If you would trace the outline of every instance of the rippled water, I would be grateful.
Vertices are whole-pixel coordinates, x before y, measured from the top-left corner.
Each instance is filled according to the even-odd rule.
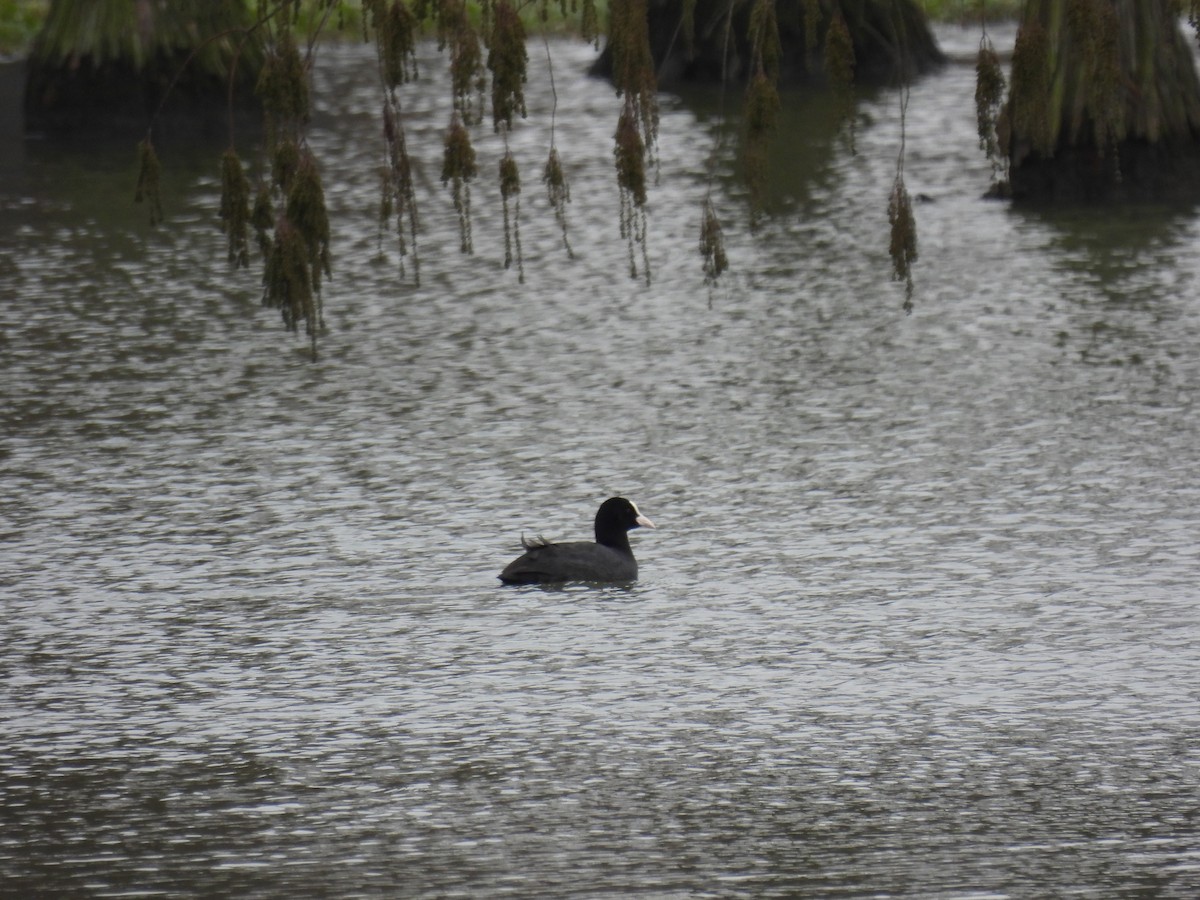
[[[664,99],[660,185],[652,191],[651,285],[627,277],[611,176],[612,91],[580,76],[588,51],[556,44],[560,148],[572,179],[574,261],[565,260],[538,184],[546,133],[531,121],[512,140],[526,175],[522,227],[527,285],[504,269],[494,187],[476,186],[475,257],[459,257],[453,213],[437,179],[445,99],[434,87],[410,97],[410,144],[423,152],[422,286],[415,288],[373,226],[378,98],[367,50],[329,48],[316,74],[323,110],[314,130],[336,216],[335,266],[319,363],[258,304],[253,276],[228,272],[215,222],[215,152],[164,154],[168,227],[152,232],[131,204],[132,150],[6,142],[0,178],[0,428],[0,674],[0,893],[9,896],[694,896],[1193,897],[1200,889],[1200,637],[1197,608],[1200,445],[1196,211],[1151,207],[1038,213],[980,200],[989,173],[975,146],[971,67],[956,64],[912,90],[905,171],[921,230],[915,313],[906,317],[887,265],[886,203],[898,147],[896,95],[864,96],[854,157],[818,101],[789,97],[773,214],[752,235],[736,182],[717,181],[735,271],[707,293],[695,248],[714,98]],[[503,589],[494,577],[527,533],[583,538],[598,500],[618,491],[634,498],[660,528],[633,534],[643,577],[629,588]],[[975,34],[943,31],[950,52],[969,56]],[[498,141],[478,138],[484,173],[496,166]],[[549,99],[531,84],[531,114],[543,117]]]

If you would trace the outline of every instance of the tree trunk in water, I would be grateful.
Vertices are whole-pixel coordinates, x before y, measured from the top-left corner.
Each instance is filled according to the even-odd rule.
[[[945,61],[916,0],[843,0],[839,4],[826,0],[779,0],[776,10],[782,52],[779,81],[784,84],[826,83],[823,47],[833,13],[843,16],[852,39],[855,62],[855,80],[861,84],[882,84],[908,80],[940,66]],[[688,82],[745,82],[749,76],[752,55],[749,25],[753,1],[695,0],[690,38],[684,23],[681,0],[648,0],[647,9],[650,43],[660,85]],[[593,74],[608,78],[612,68],[607,48],[593,68]]]
[[[225,122],[230,94],[230,70],[235,60],[233,101],[240,108],[253,99],[253,88],[262,59],[262,48],[257,37],[247,38],[248,6],[243,0],[173,0],[168,4],[149,0],[52,0],[45,22],[32,47],[28,62],[25,99],[26,129],[59,132],[93,129],[121,132],[146,129],[161,109],[175,125],[186,125],[189,131],[219,127]]]
[[[1072,201],[1183,197],[1200,199],[1200,88],[1191,47],[1179,28],[1172,0],[1027,0],[1014,51],[1009,99],[997,129],[1007,152],[1011,192],[1015,199]]]

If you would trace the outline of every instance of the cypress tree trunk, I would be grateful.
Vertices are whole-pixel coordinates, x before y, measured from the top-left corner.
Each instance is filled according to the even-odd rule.
[[[262,57],[261,44],[245,30],[250,23],[249,5],[242,0],[85,0],[52,0],[45,22],[33,44],[28,62],[25,98],[26,128],[53,132],[100,128],[112,131],[144,130],[167,100],[163,112],[174,122],[202,129],[223,122],[229,99],[229,73],[235,58],[234,102],[241,106],[251,99]]]
[[[780,81],[784,84],[823,83],[828,79],[824,62],[824,43],[833,15],[843,16],[853,44],[855,80],[861,84],[882,84],[911,78],[940,66],[944,60],[921,9],[914,0],[777,0],[776,11],[781,46]],[[752,72],[751,28],[752,0],[695,0],[690,29],[683,13],[687,0],[649,0],[647,11],[650,43],[661,86],[682,82],[717,82],[724,76],[731,82],[744,82]],[[608,77],[612,69],[607,48],[593,68],[593,74]]]
[[[1014,52],[1009,100],[997,128],[1007,153],[1012,194],[1016,199],[1084,200],[1180,197],[1200,198],[1200,86],[1190,45],[1178,27],[1177,4],[1171,0],[1027,0]]]

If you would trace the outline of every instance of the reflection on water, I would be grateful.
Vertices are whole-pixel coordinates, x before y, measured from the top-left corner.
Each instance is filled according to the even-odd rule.
[[[322,360],[315,364],[258,302],[253,277],[227,271],[214,213],[216,154],[165,156],[169,228],[153,233],[130,204],[133,152],[66,153],[28,144],[23,165],[2,171],[0,280],[2,629],[0,893],[8,895],[795,896],[1193,896],[1200,885],[1196,511],[1200,507],[1195,214],[1176,210],[1058,218],[980,200],[989,171],[976,149],[970,67],[954,66],[913,89],[905,177],[921,203],[917,311],[905,318],[887,268],[885,203],[895,165],[898,111],[892,94],[865,99],[854,157],[828,128],[794,119],[803,159],[772,218],[751,235],[733,182],[719,198],[735,271],[706,296],[695,247],[708,146],[690,132],[713,123],[703,104],[665,102],[661,184],[653,191],[652,285],[625,279],[611,171],[612,93],[581,77],[588,53],[559,45],[559,145],[572,180],[573,263],[538,190],[523,194],[527,286],[502,269],[499,212],[486,184],[477,186],[476,257],[459,258],[453,213],[437,179],[442,96],[431,90],[409,102],[425,198],[421,288],[408,284],[372,225],[377,95],[367,49],[347,46],[323,55],[316,130],[338,231]],[[617,491],[632,496],[660,528],[635,536],[642,580],[625,589],[502,589],[495,577],[524,533],[585,537],[597,500]],[[526,173],[540,171],[545,137],[530,123],[512,141]],[[944,43],[975,44],[973,33],[944,32]],[[481,135],[482,167],[500,148]]]

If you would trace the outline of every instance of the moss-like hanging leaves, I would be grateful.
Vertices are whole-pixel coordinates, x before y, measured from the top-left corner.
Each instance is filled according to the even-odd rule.
[[[754,71],[761,72],[774,82],[778,82],[782,52],[775,7],[775,0],[756,0],[751,10],[748,27],[748,34],[751,44],[751,66]]]
[[[609,45],[613,63],[613,80],[618,95],[626,100],[621,116],[627,119],[640,133],[642,149],[648,161],[656,144],[659,118],[657,105],[655,68],[650,47],[647,19],[646,0],[611,0],[610,11]]]
[[[444,142],[443,168],[441,177],[444,185],[453,180],[471,181],[477,174],[475,152],[470,141],[470,136],[459,117],[455,117],[447,131]]]
[[[613,65],[613,79],[617,92],[624,100],[615,135],[614,151],[620,197],[620,228],[629,250],[631,276],[636,277],[638,271],[635,248],[640,245],[644,273],[648,283],[650,275],[646,238],[647,169],[652,163],[653,149],[656,145],[659,119],[657,102],[655,69],[649,41],[646,0],[610,0],[609,46]]]
[[[591,43],[598,51],[601,32],[598,14],[594,0],[582,0],[579,21],[579,29],[581,38],[586,42]]]
[[[501,0],[495,5],[491,44],[486,65],[492,74],[492,110],[494,130],[499,131],[502,124],[511,131],[514,113],[523,118],[527,116],[523,87],[526,80],[527,58],[525,29],[516,10],[508,0]]]
[[[619,222],[621,235],[627,242],[630,277],[638,277],[637,249],[640,245],[644,273],[648,284],[650,273],[645,243],[647,222],[645,210],[647,195],[646,151],[635,115],[630,108],[631,104],[627,103],[619,119],[616,133],[614,154],[616,158],[620,204]]]
[[[281,141],[276,145],[272,159],[272,181],[285,194],[290,191],[293,178],[299,168],[301,159],[301,151],[299,146],[294,140],[286,139]]]
[[[330,226],[324,196],[323,188],[315,159],[310,152],[305,151],[301,156],[292,185],[287,196],[286,217],[299,234],[305,246],[313,289],[319,296],[322,272],[329,276],[331,270],[329,254]]]
[[[383,79],[386,86],[393,89],[418,77],[418,69],[416,57],[416,42],[419,30],[419,23],[405,2],[397,0],[389,4],[376,0],[371,9],[380,57]]]
[[[569,258],[573,258],[573,250],[569,241],[566,217],[566,205],[570,200],[570,189],[556,148],[552,146],[543,173],[543,182],[546,187],[549,202],[554,211],[556,220],[561,228],[563,244]]]
[[[442,178],[443,185],[450,185],[455,209],[459,219],[460,231],[460,248],[462,253],[473,253],[473,247],[470,212],[470,181],[478,174],[474,148],[471,144],[469,135],[460,117],[456,115],[453,119],[444,139]]]
[[[510,152],[506,152],[500,163],[499,170],[499,179],[502,198],[506,200],[519,196],[520,191],[520,183],[519,170],[516,162]]]
[[[313,351],[315,356],[317,325],[317,315],[308,263],[308,254],[303,236],[284,216],[278,222],[264,274],[263,305],[280,311],[285,325],[289,330],[296,331],[301,321],[306,322],[306,331],[313,339]]]
[[[250,186],[239,157],[233,149],[228,148],[222,158],[222,188],[220,206],[220,217],[223,230],[227,237],[228,261],[236,268],[249,267],[249,258]]]
[[[909,195],[905,185],[902,171],[898,171],[889,197],[888,212],[890,227],[890,241],[889,250],[892,262],[892,280],[905,281],[905,297],[904,308],[906,312],[911,312],[913,305],[914,282],[912,276],[912,265],[918,260],[916,224]]]
[[[524,283],[523,259],[521,247],[519,222],[520,216],[520,179],[518,166],[510,152],[506,152],[499,165],[499,177],[503,209],[505,240],[505,268],[510,268],[515,260],[517,265],[520,283]],[[513,203],[512,214],[510,217],[510,199]]]
[[[466,8],[462,0],[443,0],[437,7],[438,16],[437,25],[439,49],[449,51],[451,86],[456,110],[465,124],[475,124],[481,119],[481,112],[473,101],[474,92],[483,90],[482,74],[484,70],[480,40],[468,17]]]
[[[135,190],[135,202],[139,203],[146,202],[149,210],[149,221],[151,226],[157,226],[163,219],[160,190],[161,166],[151,140],[147,138],[138,144],[139,160],[139,173]]]
[[[976,82],[975,99],[979,145],[992,162],[994,175],[1001,165],[1001,156],[996,129],[998,116],[1004,100],[1006,81],[1002,71],[999,58],[986,34],[981,40],[976,62]]]
[[[619,118],[616,132],[614,153],[616,161],[619,188],[630,197],[633,203],[639,207],[644,206],[647,199],[647,178],[645,145],[635,117],[626,109]]]
[[[655,88],[654,64],[650,48],[647,18],[646,0],[610,0],[609,44],[612,56],[613,79],[619,97],[630,93],[639,99]]]
[[[384,135],[389,163],[382,174],[381,225],[386,226],[394,207],[397,220],[397,239],[401,262],[401,272],[404,273],[404,259],[410,252],[410,242],[414,271],[414,281],[419,284],[419,258],[417,254],[417,235],[419,223],[411,161],[407,151],[407,144],[398,104],[390,93],[385,99],[383,111]],[[407,224],[408,240],[405,235]]]
[[[264,260],[269,258],[272,247],[272,233],[275,226],[275,213],[269,186],[265,183],[261,183],[257,191],[250,221],[255,231],[257,245]]]
[[[729,266],[724,246],[722,229],[711,202],[711,198],[706,198],[703,206],[700,240],[700,249],[703,261],[704,282],[712,287],[717,283],[721,275]]]
[[[319,173],[313,155],[306,150],[297,153],[289,181],[284,212],[273,220],[274,234],[269,238],[264,235],[272,217],[270,194],[265,187],[260,189],[251,218],[265,256],[263,305],[280,310],[285,324],[291,330],[297,330],[301,320],[311,340],[312,354],[316,358],[318,336],[324,325],[321,298],[321,274],[329,275],[331,269],[329,251],[330,227]]]
[[[256,89],[267,114],[276,124],[294,127],[308,123],[310,113],[310,93],[304,63],[290,29],[281,32],[274,46],[265,59]]]

